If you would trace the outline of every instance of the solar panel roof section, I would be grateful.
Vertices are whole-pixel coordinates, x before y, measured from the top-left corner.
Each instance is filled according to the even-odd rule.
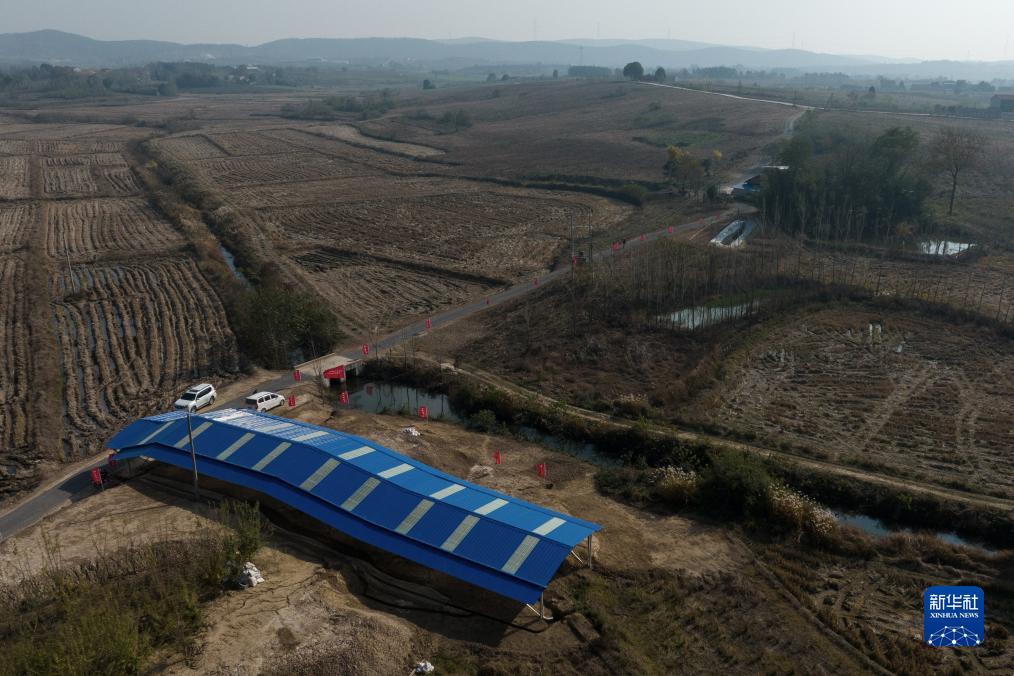
[[[195,442],[201,473],[231,477],[242,485],[263,484],[267,492],[360,539],[528,603],[547,584],[572,547],[599,529],[597,525],[531,504],[461,480],[367,440],[330,429],[252,411],[222,410],[192,416],[192,427],[203,430]],[[134,455],[146,455],[189,467],[189,440],[184,412],[173,412],[136,421],[111,439],[108,447]],[[503,577],[515,578],[510,584],[503,584]]]

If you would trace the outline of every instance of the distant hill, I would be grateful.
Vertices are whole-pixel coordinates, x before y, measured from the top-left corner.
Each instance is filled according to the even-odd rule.
[[[621,66],[630,61],[640,61],[649,69],[660,65],[667,68],[729,66],[746,68],[893,74],[897,76],[976,77],[966,72],[979,69],[993,76],[1011,71],[1011,64],[969,64],[957,62],[908,63],[874,56],[846,56],[791,49],[778,50],[725,46],[681,40],[585,40],[506,42],[475,37],[439,41],[412,38],[314,39],[283,39],[256,46],[228,44],[183,44],[148,40],[102,41],[55,30],[44,30],[35,32],[0,34],[0,64],[41,63],[87,67],[106,67],[140,65],[155,61],[195,61],[230,65],[248,63],[276,64],[310,62],[372,64],[399,62],[437,68],[520,64]]]

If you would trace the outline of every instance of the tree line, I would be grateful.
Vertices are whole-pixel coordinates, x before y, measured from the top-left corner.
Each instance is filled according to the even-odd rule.
[[[948,214],[952,214],[960,182],[979,165],[985,141],[977,132],[946,126],[927,142],[911,127],[893,127],[875,135],[864,134],[845,127],[828,128],[819,124],[815,113],[809,111],[800,122],[792,139],[785,143],[778,154],[779,167],[765,171],[759,203],[766,222],[792,235],[832,241],[898,241],[933,229],[935,221],[927,206],[933,191],[934,181],[945,175],[948,189]]]

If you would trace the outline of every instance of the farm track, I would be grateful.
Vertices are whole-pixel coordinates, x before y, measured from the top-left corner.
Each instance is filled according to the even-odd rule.
[[[813,459],[808,457],[768,448],[734,441],[719,436],[685,430],[669,426],[648,424],[648,432],[654,435],[671,437],[692,443],[706,443],[735,449],[796,465],[828,474],[907,491],[928,494],[945,499],[1014,512],[1014,500],[968,492],[936,485],[928,482],[884,476],[878,473]],[[456,369],[455,372],[486,385],[560,409],[579,418],[621,429],[630,429],[641,424],[567,404],[523,387],[490,373],[467,365]],[[436,364],[437,360],[417,353],[417,358],[426,358]]]

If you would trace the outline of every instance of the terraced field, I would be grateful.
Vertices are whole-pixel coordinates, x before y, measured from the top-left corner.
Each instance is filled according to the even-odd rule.
[[[235,344],[218,297],[209,289],[192,260],[180,258],[146,262],[142,264],[78,266],[56,274],[52,283],[57,301],[55,312],[66,390],[66,415],[71,431],[67,438],[74,456],[96,451],[108,431],[124,420],[149,410],[154,401],[162,408],[182,389],[209,374],[235,370]]]
[[[48,205],[46,212],[46,232],[47,254],[60,259],[69,256],[75,259],[99,255],[141,253],[182,247],[183,239],[168,222],[155,213],[145,201],[139,198],[103,199],[60,201]]]

